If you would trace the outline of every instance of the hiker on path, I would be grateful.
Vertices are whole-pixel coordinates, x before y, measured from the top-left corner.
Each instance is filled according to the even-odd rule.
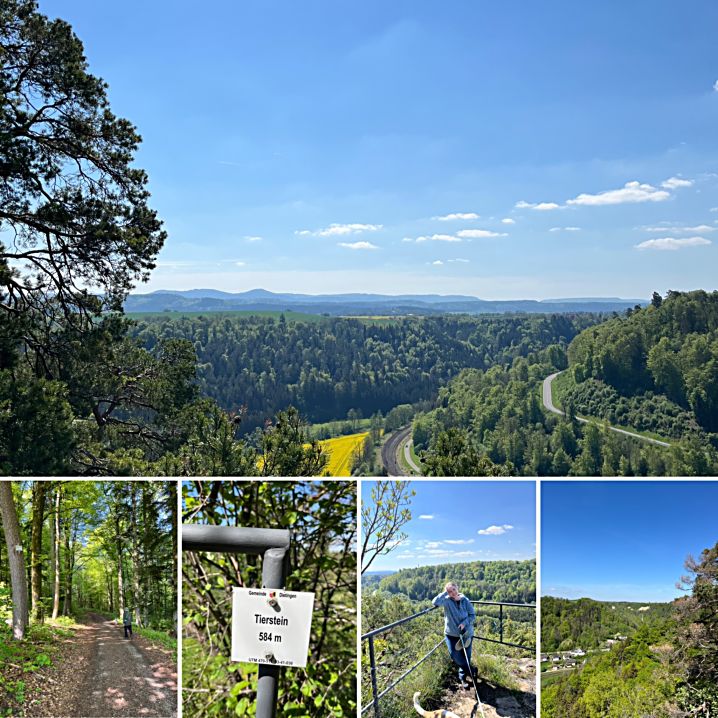
[[[132,622],[131,613],[130,609],[126,607],[123,612],[124,638],[132,638]]]
[[[464,595],[459,593],[458,586],[453,582],[448,582],[445,586],[444,591],[435,597],[432,602],[435,606],[443,608],[445,620],[445,639],[451,659],[458,667],[459,680],[463,682],[466,678],[466,687],[471,687],[469,671],[477,672],[470,664],[473,633],[473,624],[476,618],[475,611],[472,604]]]

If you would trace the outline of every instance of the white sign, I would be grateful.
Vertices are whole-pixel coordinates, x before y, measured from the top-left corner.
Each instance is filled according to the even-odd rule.
[[[306,667],[307,661],[315,593],[287,591],[282,589],[261,589],[233,588],[232,637],[231,660],[237,661],[284,666]]]

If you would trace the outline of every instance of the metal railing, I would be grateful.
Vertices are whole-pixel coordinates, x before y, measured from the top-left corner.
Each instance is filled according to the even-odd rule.
[[[444,637],[426,654],[389,685],[380,692],[378,691],[374,641],[375,637],[426,614],[438,608],[437,606],[432,606],[417,613],[368,632],[361,636],[361,640],[367,642],[369,656],[372,697],[371,702],[361,708],[361,715],[373,707],[375,718],[381,718],[379,701],[425,661],[444,643]],[[482,640],[531,652],[535,652],[535,646],[529,646],[507,642],[503,640],[504,628],[504,606],[512,607],[537,609],[535,604],[482,601],[470,601],[475,605],[499,607],[499,640],[481,636],[475,635],[473,640]]]
[[[183,524],[182,529],[182,551],[205,551],[262,555],[262,588],[270,588],[283,589],[288,571],[288,551],[291,540],[290,530]],[[276,713],[278,690],[279,666],[259,664],[256,707],[256,718],[274,718]]]

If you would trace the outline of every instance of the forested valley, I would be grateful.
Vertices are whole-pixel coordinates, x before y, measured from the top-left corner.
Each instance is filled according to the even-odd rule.
[[[376,580],[371,574],[362,592],[362,629],[365,633],[431,607],[431,599],[442,592],[447,581],[457,582],[461,592],[473,601],[503,601],[513,603],[535,603],[536,581],[536,561],[480,561],[426,566],[401,570]],[[523,663],[533,672],[533,652],[499,645],[500,638],[507,642],[531,647],[536,645],[535,625],[537,609],[524,607],[476,605],[475,635],[498,642],[474,640],[472,662],[477,665],[482,680],[507,691],[527,691],[521,680]],[[437,644],[443,633],[443,611],[431,611],[374,638],[379,690],[398,677]],[[442,704],[441,697],[452,681],[453,673],[443,645],[382,700],[382,714],[394,718],[409,718],[414,712],[411,699],[414,691],[421,691],[423,707],[450,707]],[[362,692],[364,705],[371,700],[371,688],[365,642],[362,663]]]
[[[681,581],[690,594],[669,604],[643,604],[643,612],[641,604],[609,603],[586,600],[571,601],[542,597],[542,652],[581,649],[586,656],[576,667],[553,674],[549,671],[542,673],[542,714],[550,718],[640,718],[649,714],[653,718],[709,718],[718,712],[718,619],[714,608],[718,599],[718,544],[702,553],[699,559],[688,559],[686,566],[690,574]]]
[[[714,399],[718,396],[718,293],[697,292],[686,293],[670,292],[665,300],[656,294],[652,304],[583,331],[570,343],[566,355],[556,346],[526,358],[517,358],[510,367],[497,365],[487,371],[467,368],[440,390],[436,408],[417,417],[413,424],[413,441],[430,475],[641,475],[715,475],[718,471],[718,438],[713,428],[718,409]],[[544,378],[559,369],[576,383],[576,389],[563,387],[566,417],[546,412],[542,406],[541,389]],[[610,431],[600,423],[601,419],[646,430],[661,431],[672,437],[668,449]],[[581,425],[575,417],[583,412],[597,420]]]
[[[39,480],[35,481],[0,481],[0,517],[5,540],[0,547],[0,693],[0,706],[14,715],[76,715],[77,701],[92,699],[78,692],[85,680],[97,682],[96,689],[103,690],[103,680],[95,674],[106,649],[96,649],[95,632],[105,632],[119,642],[123,633],[123,621],[132,623],[139,645],[149,653],[148,664],[160,664],[167,681],[165,698],[172,706],[172,674],[176,660],[177,542],[177,482],[100,482]],[[127,670],[127,678],[145,667],[137,655],[130,670],[121,662],[115,670]]]

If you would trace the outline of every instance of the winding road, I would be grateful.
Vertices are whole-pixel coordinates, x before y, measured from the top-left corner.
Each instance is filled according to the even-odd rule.
[[[388,476],[411,476],[403,467],[398,457],[399,451],[403,451],[407,462],[420,476],[422,473],[421,468],[417,466],[411,455],[410,448],[412,439],[411,434],[412,428],[411,425],[395,432],[390,436],[382,446],[381,451],[382,463],[386,470]]]
[[[548,411],[565,417],[565,413],[554,405],[552,397],[552,384],[555,379],[562,372],[558,371],[550,375],[543,380],[542,395],[543,405]],[[669,443],[641,435],[636,433],[610,426],[608,426],[610,431],[635,438],[645,442],[664,447],[670,447]],[[591,423],[591,420],[576,415],[576,420],[582,423]]]

